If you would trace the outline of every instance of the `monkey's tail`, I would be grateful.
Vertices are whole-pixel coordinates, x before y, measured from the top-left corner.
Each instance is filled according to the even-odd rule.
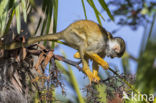
[[[35,43],[42,41],[50,41],[62,39],[61,37],[64,36],[62,34],[64,33],[60,32],[59,33],[49,34],[41,36],[33,37],[29,38],[25,43],[17,42],[15,41],[8,45],[2,45],[4,44],[0,45],[0,49],[10,50],[22,47],[24,47],[22,46],[26,47]]]
[[[62,35],[62,32],[57,32],[59,33],[49,34],[41,36],[33,37],[29,39],[28,38],[27,45],[35,44],[34,43],[42,41],[52,41],[61,39]]]

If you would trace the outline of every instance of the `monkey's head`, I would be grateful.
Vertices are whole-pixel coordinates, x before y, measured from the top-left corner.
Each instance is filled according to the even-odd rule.
[[[106,56],[113,58],[116,57],[120,57],[124,54],[125,50],[125,43],[123,39],[119,37],[117,37],[109,39],[107,43]]]

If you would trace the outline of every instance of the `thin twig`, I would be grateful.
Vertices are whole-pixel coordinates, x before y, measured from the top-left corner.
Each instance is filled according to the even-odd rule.
[[[54,58],[60,61],[62,61],[66,63],[76,67],[77,69],[78,67],[78,70],[83,72],[81,67],[78,65],[82,62],[81,61],[77,62],[67,59],[65,57],[57,55],[54,55]]]

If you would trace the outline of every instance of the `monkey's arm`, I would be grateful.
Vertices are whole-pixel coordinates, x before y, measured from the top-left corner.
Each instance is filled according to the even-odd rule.
[[[105,70],[109,68],[109,67],[108,63],[101,58],[98,54],[90,52],[87,52],[87,55],[94,61],[104,68]]]
[[[109,67],[108,63],[101,58],[98,54],[89,52],[86,54],[94,61],[100,65],[105,69],[108,69]],[[77,51],[74,55],[75,58],[79,59],[80,57],[79,51],[78,53]]]
[[[97,62],[93,61],[92,66],[93,73],[92,71],[93,75],[93,78],[97,79],[96,80],[97,83],[100,79],[100,76],[99,78],[98,73],[99,67]],[[74,54],[74,58],[80,59],[80,55],[79,52],[77,52]]]

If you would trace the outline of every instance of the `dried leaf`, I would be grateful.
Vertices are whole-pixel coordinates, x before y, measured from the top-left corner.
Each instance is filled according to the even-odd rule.
[[[38,53],[38,56],[41,52],[41,50],[28,50],[28,52],[32,54],[36,54],[37,55]]]
[[[17,55],[15,60],[16,60],[17,63],[21,62],[20,61],[20,55]]]
[[[26,41],[24,36],[22,36],[22,43],[25,43]]]
[[[35,66],[36,71],[40,73],[42,72],[39,70],[39,65],[41,65],[41,64],[45,57],[44,58],[44,53],[41,53],[39,56],[38,60]]]
[[[53,51],[49,51],[44,61],[45,65],[46,66],[51,59],[53,55]]]
[[[26,50],[27,49],[23,47],[22,50],[22,59],[24,60],[27,54]],[[26,41],[25,37],[23,35],[22,37],[22,43],[23,45]]]
[[[56,60],[63,61],[63,58],[61,56],[55,55],[55,59],[56,58],[58,59]]]
[[[22,48],[22,59],[24,60],[27,54],[26,49],[27,48]]]
[[[2,48],[0,51],[0,58],[4,56],[4,50]]]
[[[43,50],[47,50],[46,47],[40,44],[37,44],[38,47]]]
[[[36,82],[41,78],[38,76],[34,78],[31,82]]]
[[[41,68],[44,73],[45,65],[44,67],[43,63],[41,63]]]

